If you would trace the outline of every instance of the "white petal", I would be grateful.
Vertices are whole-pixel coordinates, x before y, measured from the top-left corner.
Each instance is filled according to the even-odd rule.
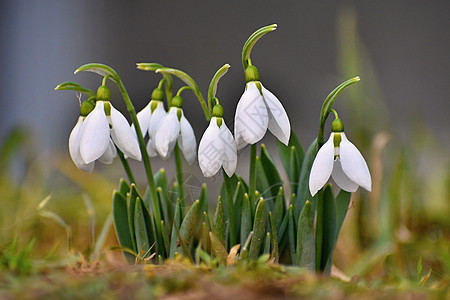
[[[287,146],[289,142],[291,128],[290,124],[289,119],[285,110],[281,103],[273,93],[266,89],[261,85],[263,94],[265,102],[268,108],[268,114],[269,118],[268,125],[268,129],[283,143]]]
[[[241,133],[240,135],[240,130],[237,130],[235,125],[235,143],[238,151],[239,150],[243,148],[249,144],[243,139]]]
[[[157,130],[162,121],[166,115],[167,114],[165,108],[164,110],[164,105],[162,101],[156,101],[154,102],[158,102],[156,107],[151,116],[149,127],[149,132],[150,138],[154,138],[156,130]],[[153,102],[154,100],[150,101]]]
[[[196,156],[196,151],[197,147],[196,142],[194,131],[189,122],[184,116],[183,113],[180,122],[180,134],[178,138],[178,144],[188,164],[192,164],[195,160]]]
[[[334,161],[334,162],[332,174],[333,179],[340,188],[348,192],[354,192],[358,189],[359,185],[351,180],[351,179],[346,176],[342,169],[340,159],[338,159]]]
[[[123,153],[129,157],[139,161],[142,159],[141,154],[136,136],[130,128],[128,122],[124,116],[116,109],[111,105],[111,114],[110,118],[111,122],[111,136],[113,140],[117,146]]]
[[[169,155],[173,150],[180,132],[180,124],[178,120],[177,113],[177,107],[171,107],[166,115],[162,121],[158,129],[155,134],[155,142],[156,148],[159,154],[165,159],[167,159]]]
[[[110,133],[108,121],[106,115],[104,111],[104,105],[103,101],[97,101],[94,109],[86,118],[84,122],[84,127],[80,142],[80,152],[83,159],[87,164],[92,162],[99,158],[106,150],[108,146],[110,137]]]
[[[255,82],[251,82],[247,84],[246,89],[239,101],[236,109],[235,122],[235,136],[241,137],[246,142],[250,144],[254,144],[261,140],[264,136],[268,126],[268,112],[262,96],[256,86]],[[237,144],[241,146],[241,142],[237,139]]]
[[[80,140],[84,126],[84,117],[80,116],[78,120],[69,137],[69,152],[72,159],[76,166],[80,169],[89,173],[93,171],[94,166],[94,162],[86,164],[82,158],[80,152]]]
[[[223,159],[223,141],[219,138],[220,134],[220,130],[217,125],[217,121],[216,117],[213,117],[210,122],[209,126],[205,131],[201,139],[199,146],[198,157],[199,165],[205,177],[211,177],[215,175],[220,169],[222,165]]]
[[[112,140],[110,139],[109,145],[107,149],[104,153],[98,160],[103,163],[106,164],[111,164],[116,156],[117,156],[117,151],[115,146]]]
[[[147,149],[147,154],[148,152],[149,157],[155,157],[159,154],[158,153],[156,149],[156,148],[154,140],[156,140],[153,138],[148,141],[146,149]]]
[[[230,131],[226,125],[224,120],[220,128],[220,138],[223,142],[223,167],[227,175],[230,177],[232,176],[236,169],[237,163],[237,150],[235,140],[232,135]]]
[[[333,135],[332,133],[329,139],[319,150],[316,156],[311,169],[309,181],[309,187],[311,195],[313,196],[325,185],[329,178],[332,172],[333,168],[334,156],[334,152]]]
[[[343,171],[350,179],[368,191],[371,191],[371,187],[372,183],[370,173],[367,165],[363,157],[359,151],[346,137],[344,133],[341,133],[342,140],[340,144],[340,151],[339,155]]]
[[[137,117],[140,127],[140,128],[142,132],[144,138],[149,130],[149,126],[150,122],[151,114],[150,106],[152,105],[150,103],[148,103],[146,107],[144,107],[141,111],[137,113]],[[131,124],[131,128],[134,133],[136,134],[134,126],[134,124]]]

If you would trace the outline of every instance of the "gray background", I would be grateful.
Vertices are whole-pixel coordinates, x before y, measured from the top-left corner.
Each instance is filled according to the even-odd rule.
[[[73,92],[53,90],[56,85],[65,81],[75,81],[95,90],[101,82],[101,77],[90,73],[74,75],[73,70],[86,63],[97,62],[108,64],[118,71],[138,111],[145,105],[161,76],[135,69],[135,62],[156,62],[186,71],[197,81],[205,96],[210,79],[217,69],[225,63],[230,63],[232,67],[219,84],[218,97],[225,108],[226,123],[232,122],[235,108],[244,87],[241,53],[243,43],[254,30],[265,25],[277,23],[278,29],[261,39],[252,53],[253,63],[258,66],[263,84],[279,97],[287,111],[293,128],[305,145],[310,143],[316,134],[321,102],[336,85],[354,75],[360,75],[363,81],[341,96],[335,104],[347,127],[363,125],[349,123],[351,111],[344,98],[360,91],[376,91],[368,96],[377,106],[375,122],[371,125],[374,130],[389,129],[406,140],[413,130],[413,122],[422,122],[442,141],[448,145],[450,78],[450,64],[448,56],[450,48],[450,1],[178,1],[16,1],[1,1],[0,8],[0,83],[2,90],[0,106],[0,143],[12,127],[23,124],[35,135],[39,153],[49,149],[67,154],[67,138],[78,116],[78,100]],[[339,20],[344,20],[355,12],[361,53],[365,56],[363,65],[358,65],[354,74],[347,74],[349,68],[342,68],[342,41],[339,37]],[[193,125],[198,141],[207,125],[200,107],[194,97],[185,93],[185,113]],[[116,88],[110,85],[113,93],[112,103],[124,113],[125,109]],[[352,60],[352,54],[347,54],[347,59]]]

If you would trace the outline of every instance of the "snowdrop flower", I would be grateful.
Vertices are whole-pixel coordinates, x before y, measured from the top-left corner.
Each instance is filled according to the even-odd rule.
[[[248,144],[254,144],[261,140],[268,129],[284,144],[288,145],[291,129],[288,117],[284,108],[276,96],[264,87],[259,80],[259,74],[257,68],[253,66],[248,66],[245,71],[246,82],[247,82],[245,90],[238,103],[235,118],[235,137],[238,150],[243,148]]]
[[[142,132],[143,136],[145,137],[148,131],[149,136],[149,140],[147,144],[147,152],[150,157],[154,157],[158,155],[156,148],[155,139],[155,134],[157,129],[162,121],[166,115],[166,111],[163,103],[164,93],[161,88],[157,87],[152,93],[151,100],[146,107],[141,110],[137,115],[138,121],[140,125]],[[134,124],[130,125],[135,133]]]
[[[200,167],[204,176],[207,177],[212,177],[219,171],[222,166],[229,177],[231,177],[236,170],[237,162],[237,151],[235,141],[230,131],[223,120],[223,109],[221,105],[218,104],[213,107],[213,116],[210,121],[210,123],[203,135],[199,145],[198,159]]]
[[[330,137],[326,143],[320,148],[316,156],[311,169],[309,181],[309,187],[311,195],[314,196],[326,183],[331,175],[338,186],[342,189],[349,192],[355,192],[359,185],[370,192],[372,183],[368,167],[363,157],[359,151],[347,138],[343,130],[344,128],[341,120],[337,118],[332,123],[332,132]]]
[[[141,155],[137,140],[127,121],[123,115],[111,105],[109,101],[110,95],[109,91],[105,86],[101,86],[97,92],[97,100],[95,104],[95,108],[86,116],[82,113],[69,138],[69,148],[72,159],[77,166],[84,171],[91,172],[94,166],[94,163],[97,159],[103,163],[111,163],[113,159],[117,154],[114,144],[127,156],[137,160],[141,160]]]
[[[189,122],[185,117],[182,109],[183,99],[178,95],[172,99],[171,107],[168,112],[161,121],[154,136],[156,149],[159,155],[164,159],[168,159],[177,142],[187,162],[191,164],[195,161],[196,153],[196,142],[194,132]]]

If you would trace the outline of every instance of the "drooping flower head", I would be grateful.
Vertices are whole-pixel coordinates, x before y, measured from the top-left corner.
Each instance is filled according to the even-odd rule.
[[[109,89],[105,86],[101,86],[98,90],[94,109],[87,114],[82,111],[75,127],[72,131],[69,140],[69,147],[71,156],[75,164],[84,171],[91,172],[94,166],[94,162],[98,160],[104,163],[111,163],[113,159],[117,154],[114,144],[126,155],[136,160],[141,160],[141,155],[136,137],[131,130],[129,125],[126,119],[119,111],[115,109],[109,101],[110,97]]]
[[[185,117],[182,109],[183,103],[182,97],[178,95],[173,98],[168,112],[161,121],[160,124],[156,130],[154,137],[155,141],[155,146],[158,153],[163,159],[168,159],[177,142],[187,162],[190,164],[195,161],[196,153],[196,141],[194,132],[189,122]]]
[[[213,107],[213,116],[210,121],[210,123],[203,135],[199,145],[198,158],[199,164],[203,174],[206,177],[212,177],[223,167],[227,175],[231,177],[236,170],[237,162],[237,150],[235,141],[230,131],[223,120],[223,110],[222,105],[218,104]]]
[[[255,144],[263,138],[268,128],[283,144],[288,145],[291,129],[289,120],[285,110],[281,103],[274,94],[265,88],[259,80],[259,73],[256,66],[248,65],[245,70],[246,85],[245,90],[238,103],[235,118],[235,136],[237,147],[240,150],[248,144]]]
[[[370,192],[372,183],[370,173],[367,165],[363,157],[359,151],[347,138],[344,132],[344,127],[342,121],[337,118],[332,122],[332,132],[328,140],[319,150],[316,156],[311,169],[309,181],[309,187],[311,195],[314,196],[326,183],[331,175],[338,186],[342,189],[349,192],[355,192],[360,186]]]
[[[151,96],[151,100],[137,115],[138,121],[140,125],[142,132],[143,136],[145,137],[148,131],[149,136],[149,140],[147,144],[147,152],[150,157],[154,157],[158,155],[156,148],[155,139],[155,134],[161,122],[167,114],[164,105],[163,101],[164,97],[164,91],[159,87],[153,91]],[[133,131],[135,131],[133,124],[132,126]]]

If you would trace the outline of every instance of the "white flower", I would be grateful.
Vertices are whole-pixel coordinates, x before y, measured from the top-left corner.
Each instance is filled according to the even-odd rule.
[[[368,167],[363,157],[357,148],[348,140],[343,132],[332,132],[329,139],[319,150],[316,156],[311,169],[309,181],[309,187],[311,195],[314,196],[326,183],[331,175],[338,186],[342,189],[349,192],[355,192],[359,185],[370,192],[372,183]]]
[[[203,135],[199,145],[198,158],[199,164],[203,174],[206,177],[212,177],[219,171],[222,166],[229,177],[231,177],[236,170],[237,160],[237,151],[235,141],[230,131],[227,127],[222,118],[212,117],[210,123]],[[219,121],[220,127],[218,124]]]
[[[258,81],[251,81],[246,84],[246,88],[238,103],[235,118],[235,137],[238,150],[244,147],[248,144],[254,144],[261,140],[268,129],[284,144],[288,145],[291,127],[288,117],[284,108],[278,99]],[[261,93],[258,87],[259,84],[261,88]]]
[[[114,144],[127,156],[137,160],[141,160],[141,155],[136,137],[131,130],[127,121],[123,115],[118,111],[107,101],[99,101],[96,102],[94,110],[86,117],[80,117],[69,138],[69,148],[71,156],[75,164],[82,170],[89,172],[93,170],[95,159],[103,163],[111,163],[113,159],[117,154]],[[108,112],[108,117],[106,111]]]
[[[156,149],[155,138],[155,134],[161,122],[166,115],[166,111],[164,105],[162,101],[155,100],[151,100],[147,106],[140,111],[137,115],[138,121],[140,125],[143,136],[144,138],[148,132],[149,136],[149,140],[147,144],[147,149],[149,157],[154,157],[158,155]],[[134,125],[132,123],[131,128],[135,133]]]
[[[157,129],[154,135],[156,150],[162,158],[167,159],[174,148],[177,141],[180,148],[187,162],[191,164],[195,161],[196,151],[196,142],[194,132],[190,124],[184,115],[182,109],[174,106],[172,106],[164,117]]]

